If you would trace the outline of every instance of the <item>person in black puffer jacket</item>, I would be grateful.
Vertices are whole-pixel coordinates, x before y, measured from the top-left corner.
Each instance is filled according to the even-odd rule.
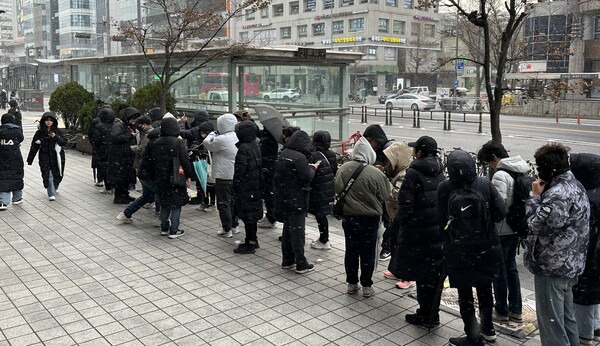
[[[450,345],[484,346],[484,339],[490,342],[496,339],[494,327],[492,320],[493,304],[492,284],[501,274],[503,263],[503,254],[495,223],[499,222],[506,216],[507,210],[505,203],[494,186],[488,178],[477,177],[475,159],[468,153],[461,150],[454,150],[448,157],[448,173],[449,179],[441,183],[438,187],[438,212],[439,228],[444,240],[443,249],[451,288],[457,288],[459,299],[459,307],[464,326],[466,337],[450,338]],[[488,209],[477,215],[471,215],[469,219],[461,219],[450,222],[448,213],[449,201],[453,191],[463,188],[467,188],[477,191],[483,198]],[[461,230],[466,233],[464,228],[458,229],[452,227],[457,224],[466,227],[474,222],[485,222],[489,222],[487,229],[489,233],[485,235],[486,241],[482,244],[481,225],[474,225],[470,228],[472,237],[467,238],[467,234],[460,234]],[[475,313],[472,287],[476,287],[481,327],[479,327]],[[451,239],[459,239],[465,243],[473,239],[478,241],[471,245],[463,245]],[[471,207],[476,208],[472,203],[465,207],[460,207],[462,212]],[[454,233],[460,238],[452,238],[449,233]],[[477,230],[472,229],[476,226]]]
[[[32,165],[34,159],[39,150],[39,162],[44,186],[47,190],[48,196],[50,201],[56,200],[56,195],[59,185],[63,179],[65,163],[65,154],[62,147],[67,144],[67,140],[63,136],[62,132],[58,127],[58,119],[54,112],[45,112],[42,116],[40,122],[40,128],[34,135],[27,160],[28,165]]]
[[[134,154],[130,146],[136,145],[136,121],[140,114],[134,107],[128,107],[123,111],[124,117],[124,121],[116,119],[111,131],[111,144],[109,149],[107,175],[107,182],[115,189],[114,199],[113,203],[118,204],[127,204],[135,199],[129,195],[128,187],[131,183],[135,183],[135,171],[133,167],[134,159]]]
[[[5,210],[10,202],[16,205],[22,203],[22,195],[24,172],[24,167],[23,160],[20,149],[20,143],[25,139],[19,126],[15,124],[15,119],[13,115],[9,113],[2,115],[0,130],[0,211]]]
[[[261,132],[260,146],[262,162],[261,170],[262,174],[262,197],[264,201],[266,212],[265,217],[258,222],[258,227],[272,229],[276,228],[277,222],[275,216],[275,179],[274,179],[279,148],[277,140],[273,136],[267,129],[263,128]]]
[[[578,283],[572,288],[576,320],[581,344],[590,344],[594,338],[600,336],[600,327],[594,321],[597,317],[600,301],[600,155],[594,154],[582,153],[570,155],[570,163],[571,171],[575,177],[585,188],[590,204],[590,217],[588,250],[584,272],[578,278]]]
[[[276,170],[276,214],[279,221],[283,221],[282,248],[283,261],[281,266],[286,269],[291,269],[295,267],[297,273],[303,274],[313,270],[314,266],[308,262],[304,255],[305,235],[305,214],[308,208],[309,187],[317,168],[316,164],[309,165],[308,158],[311,154],[312,148],[309,136],[306,132],[300,130],[293,133],[279,157]]]
[[[308,212],[314,215],[318,225],[320,236],[311,243],[311,248],[318,249],[327,250],[331,248],[328,235],[329,235],[327,215],[331,214],[331,205],[334,199],[335,194],[334,185],[334,178],[337,171],[337,162],[335,153],[329,149],[331,144],[331,137],[329,132],[325,131],[318,131],[313,134],[313,145],[315,149],[310,158],[310,163],[315,163],[320,162],[311,184],[310,196]]]
[[[180,131],[180,127],[175,118],[170,117],[162,119],[160,127],[160,137],[153,142],[149,142],[146,147],[146,150],[149,160],[143,164],[145,168],[149,166],[154,168],[151,175],[155,178],[158,191],[161,209],[160,213],[161,227],[161,235],[168,235],[171,240],[184,234],[184,231],[179,229],[179,225],[181,212],[181,207],[188,203],[187,186],[176,186],[171,184],[170,180],[173,173],[173,159],[179,156],[180,164],[187,178],[191,178],[194,173],[191,165],[189,161],[184,140],[178,138]]]
[[[235,125],[235,132],[239,141],[237,144],[238,151],[235,158],[233,182],[233,189],[235,197],[235,207],[238,217],[244,222],[246,233],[245,242],[239,245],[233,252],[240,254],[252,254],[259,247],[257,239],[257,221],[261,219],[263,214],[262,208],[261,187],[261,162],[260,149],[256,139],[257,127],[252,121],[246,120]]]
[[[419,306],[415,314],[409,314],[404,317],[408,323],[430,327],[439,324],[439,305],[445,277],[443,266],[442,237],[438,226],[438,217],[437,190],[439,183],[445,180],[443,172],[443,164],[437,154],[437,142],[429,136],[422,136],[415,142],[408,143],[408,147],[412,148],[414,160],[410,164],[406,172],[397,197],[399,208],[391,227],[395,227],[390,232],[397,235],[397,244],[391,259],[389,270],[394,276],[405,281],[416,281]]]
[[[159,107],[155,107],[155,108],[150,109],[147,114],[151,119],[152,121],[152,127],[155,128],[159,128],[161,125],[161,121],[164,115]]]
[[[96,123],[91,130],[92,135],[90,137],[91,144],[94,148],[95,163],[95,167],[97,171],[97,182],[103,182],[104,188],[101,192],[107,193],[113,188],[107,183],[106,174],[107,174],[109,149],[111,142],[111,136],[110,136],[115,119],[115,113],[110,107],[104,107],[99,112],[99,122]]]
[[[17,100],[10,100],[9,102],[10,108],[7,113],[8,113],[12,114],[15,118],[15,124],[19,127],[21,132],[23,132],[22,123],[22,114],[19,107]]]
[[[201,110],[196,112],[190,125],[186,122],[186,126],[191,128],[182,130],[180,136],[187,141],[187,145],[190,159],[191,162],[198,160],[202,154],[206,154],[207,150],[203,147],[202,142],[204,138],[200,134],[200,125],[204,123],[208,123],[209,114],[206,110]],[[204,192],[195,173],[192,179],[196,181],[196,189],[197,193],[196,196],[190,199],[189,204],[194,205],[202,204],[204,200]],[[212,128],[208,133],[213,131]]]

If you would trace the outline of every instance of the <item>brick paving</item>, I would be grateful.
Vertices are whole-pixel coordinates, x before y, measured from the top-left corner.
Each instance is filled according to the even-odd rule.
[[[338,222],[332,222],[331,240],[333,247],[330,251],[313,250],[306,246],[307,258],[315,264],[315,271],[303,276],[281,268],[280,227],[276,230],[259,230],[260,249],[253,255],[236,255],[231,251],[244,236],[244,231],[230,239],[218,238],[219,221],[217,212],[201,212],[190,206],[183,207],[181,228],[187,232],[175,241],[159,236],[159,229],[153,226],[152,212],[143,208],[133,216],[134,224],[121,224],[114,218],[125,206],[112,204],[112,196],[101,195],[94,186],[89,156],[72,150],[67,150],[65,176],[56,201],[48,201],[36,161],[25,169],[24,204],[11,206],[0,217],[0,345],[284,345],[446,345],[449,337],[462,335],[463,323],[457,315],[441,312],[441,326],[430,331],[405,323],[404,315],[416,310],[416,301],[393,287],[393,281],[383,279],[382,272],[387,264],[380,265],[374,276],[376,295],[372,298],[347,295],[343,263],[344,239]],[[500,334],[495,345],[540,345],[539,336],[523,341]],[[25,114],[26,140],[21,150],[26,155],[35,129],[31,122],[39,117],[34,114]],[[314,219],[308,218],[307,243],[319,235]]]

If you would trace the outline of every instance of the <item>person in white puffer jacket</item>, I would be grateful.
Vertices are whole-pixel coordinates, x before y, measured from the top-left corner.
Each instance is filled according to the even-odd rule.
[[[499,279],[494,282],[495,307],[493,317],[498,322],[506,322],[510,320],[519,324],[522,320],[522,302],[519,275],[515,258],[520,241],[506,221],[506,219],[496,224],[504,256],[505,269]],[[482,146],[477,155],[479,161],[486,164],[495,171],[492,177],[492,183],[495,187],[508,208],[513,204],[514,190],[514,179],[508,171],[520,174],[527,174],[529,170],[529,164],[519,156],[510,157],[502,144],[490,141]]]
[[[211,173],[215,180],[215,188],[217,203],[217,208],[223,229],[217,233],[220,237],[232,238],[233,233],[239,233],[238,226],[238,220],[235,214],[233,192],[233,180],[235,159],[238,149],[236,145],[238,142],[238,138],[235,132],[235,127],[237,120],[233,114],[227,113],[217,118],[217,131],[210,132],[203,142],[204,147],[212,153],[212,169]]]

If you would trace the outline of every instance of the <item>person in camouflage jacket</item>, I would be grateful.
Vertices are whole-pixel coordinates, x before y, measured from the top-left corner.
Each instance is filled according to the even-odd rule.
[[[584,272],[589,235],[590,204],[584,188],[569,169],[569,149],[558,143],[552,143],[539,147],[534,156],[538,167],[539,177],[532,185],[531,195],[526,204],[526,210],[530,232],[525,241],[524,263],[528,270],[534,274],[536,309],[540,332],[541,341],[544,346],[563,345],[579,346],[578,332],[574,314],[572,287],[577,283],[577,277]]]

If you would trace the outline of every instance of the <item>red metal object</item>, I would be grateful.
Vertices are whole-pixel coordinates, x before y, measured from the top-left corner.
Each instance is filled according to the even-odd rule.
[[[357,132],[351,135],[347,140],[342,142],[342,154],[346,154],[346,147],[349,143],[351,145],[350,148],[353,148],[356,143],[362,136],[362,135],[359,130]]]

